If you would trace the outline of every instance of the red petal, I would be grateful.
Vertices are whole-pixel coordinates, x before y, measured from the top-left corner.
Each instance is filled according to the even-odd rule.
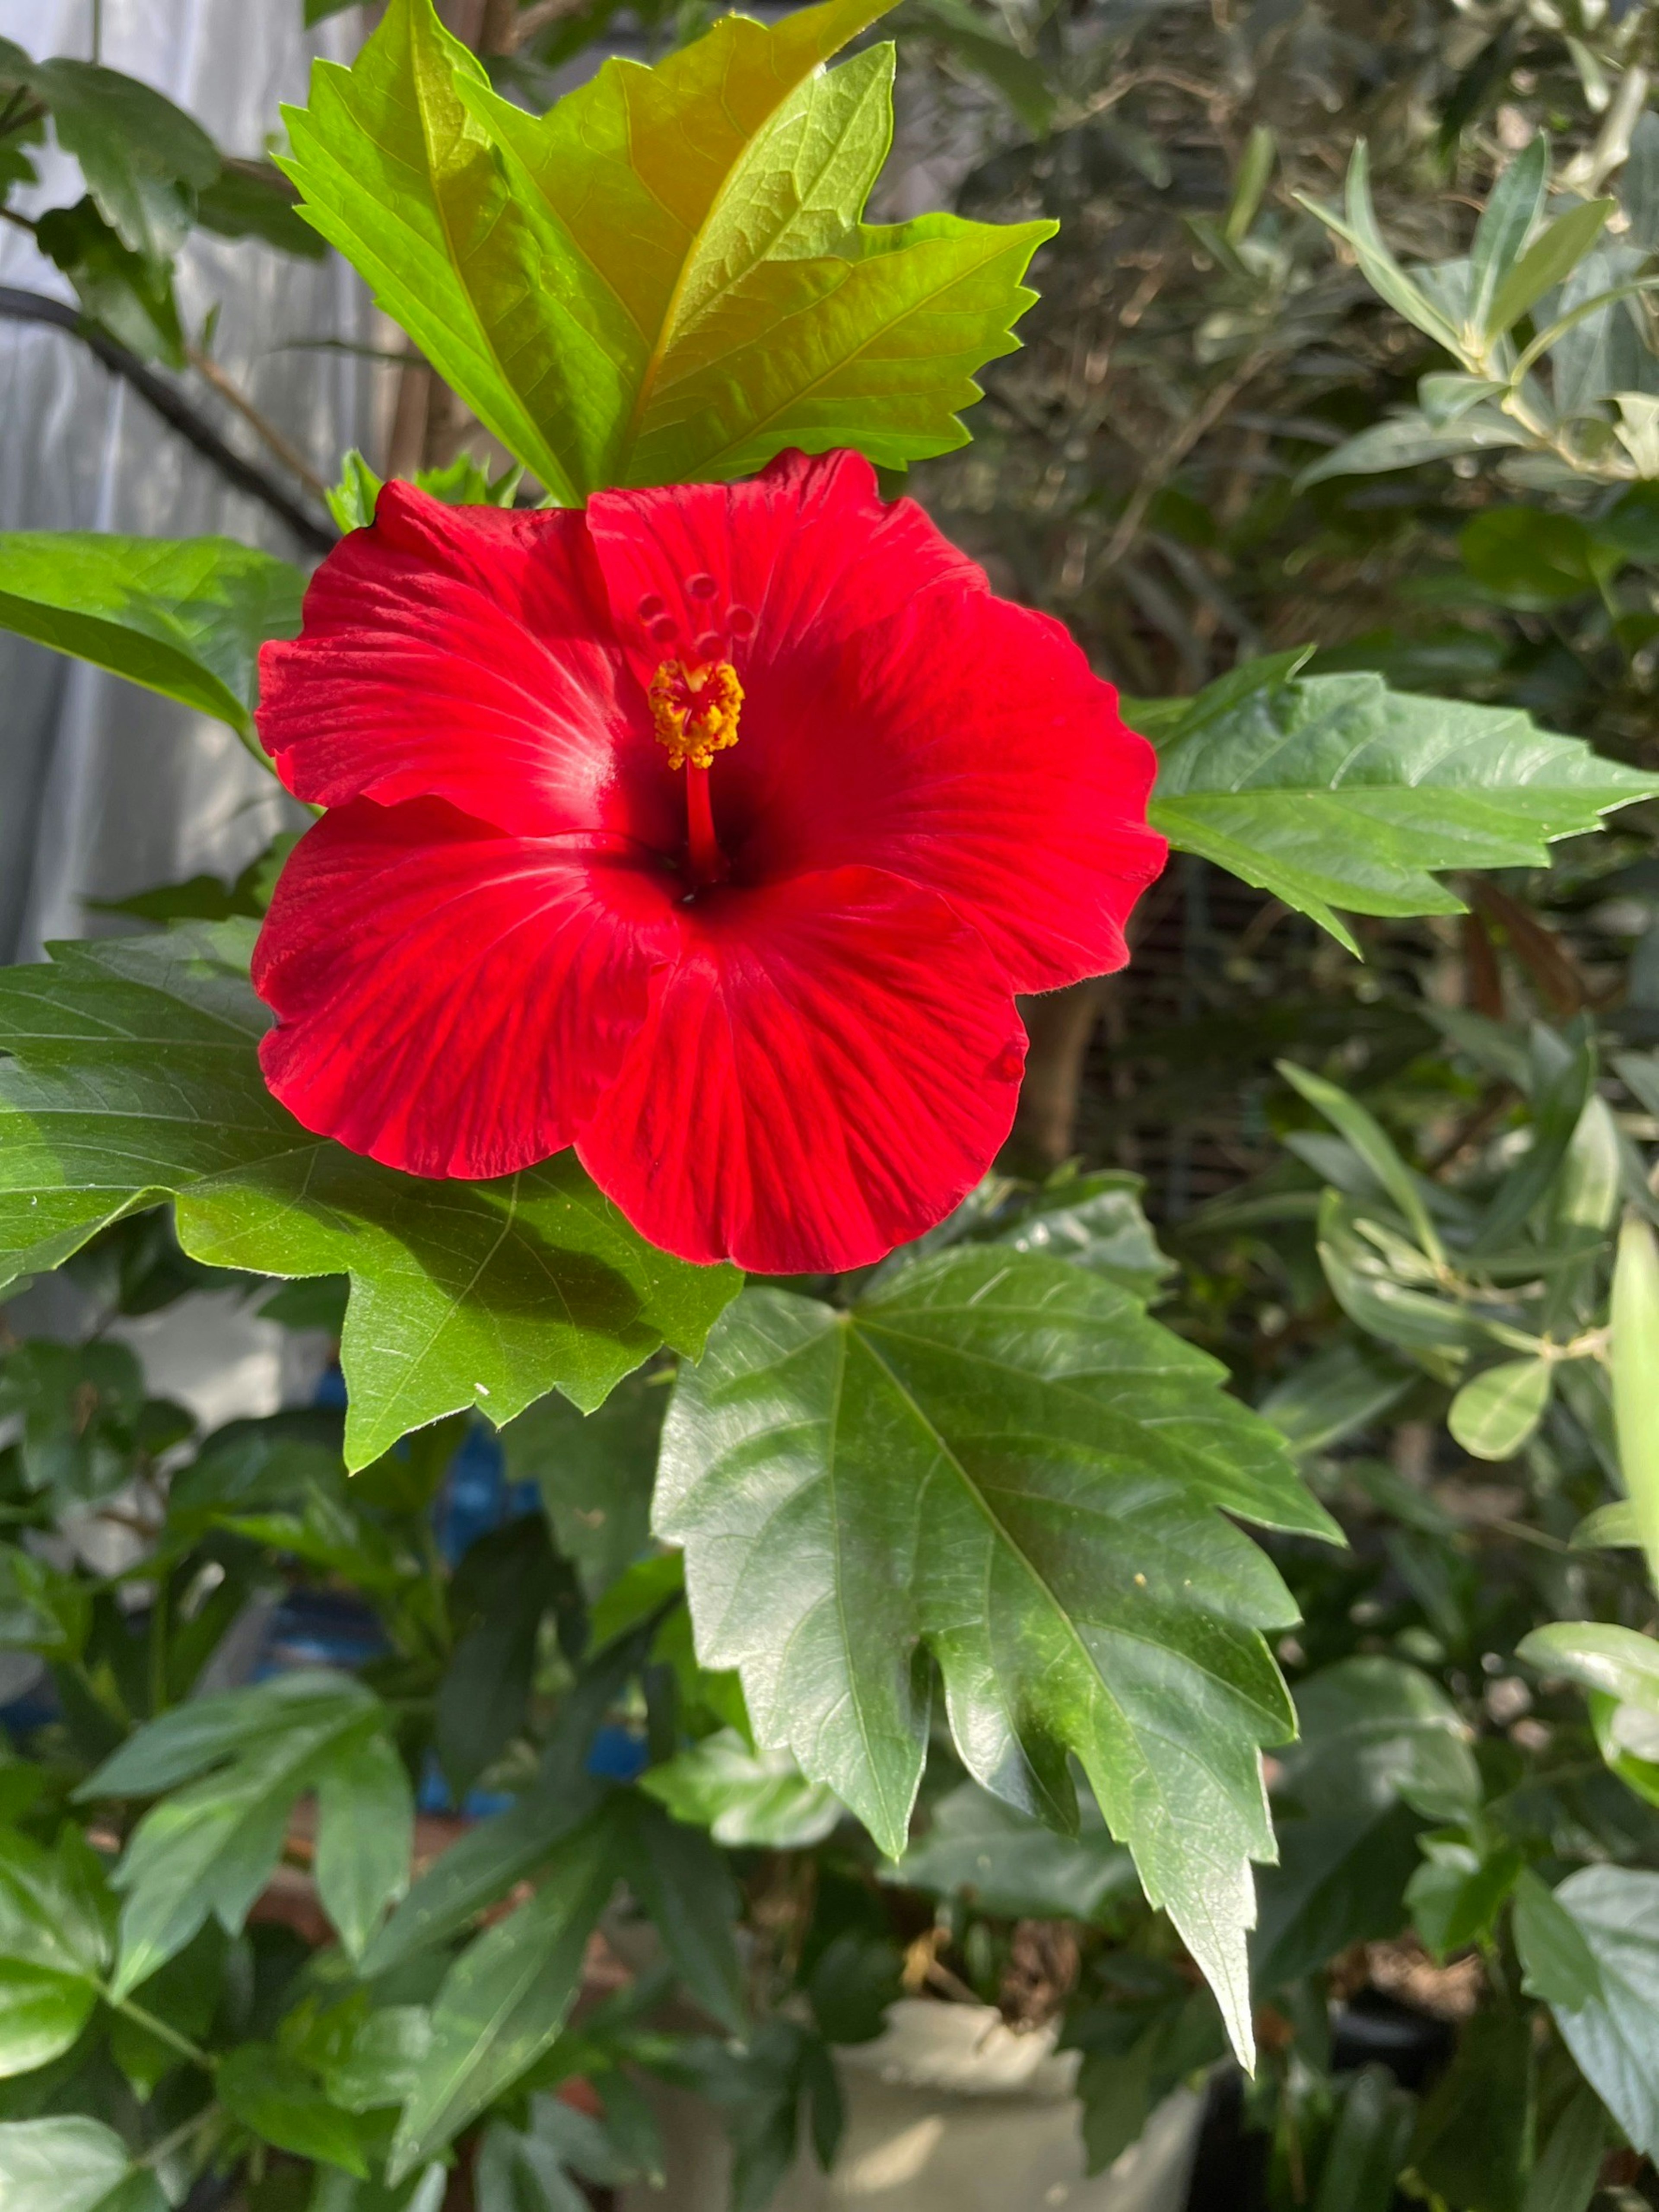
[[[568,1145],[647,1012],[649,967],[675,950],[674,879],[574,844],[504,836],[435,800],[415,800],[388,809],[360,800],[332,811],[307,832],[286,865],[255,951],[253,985],[280,1019],[260,1048],[269,1087],[305,1127],[393,1167],[430,1177],[491,1177],[528,1165]]]
[[[933,1225],[976,1184],[1012,1126],[1025,1041],[1006,983],[984,945],[936,896],[871,870],[848,868],[760,890],[718,891],[677,909],[684,941],[678,961],[653,981],[651,1012],[578,1140],[578,1152],[597,1182],[651,1242],[690,1261],[732,1260],[764,1273],[836,1270],[867,1263]]]
[[[642,699],[621,657],[581,514],[560,509],[520,514],[482,507],[452,507],[396,481],[381,492],[374,525],[349,534],[319,567],[306,595],[302,636],[263,648],[258,728],[286,785],[303,799],[330,806],[362,796],[386,804],[425,794],[446,799],[475,817],[529,836],[600,828],[666,848],[680,836],[673,790]]]
[[[664,659],[734,659],[744,682],[777,660],[787,661],[820,629],[836,651],[862,626],[891,617],[915,593],[934,586],[988,592],[984,573],[944,538],[912,501],[881,502],[872,465],[851,451],[809,458],[790,451],[750,482],[599,494],[587,505],[587,521],[605,582],[616,629],[643,684]]]
[[[643,678],[703,619],[714,624],[702,641],[734,660],[745,692],[737,748],[719,757],[710,784],[716,829],[738,879],[756,884],[846,865],[879,867],[940,892],[993,947],[1017,989],[1042,990],[1121,967],[1127,957],[1122,926],[1135,899],[1162,867],[1167,848],[1145,823],[1155,757],[1118,719],[1115,696],[1057,622],[994,597],[984,577],[909,501],[884,506],[867,462],[845,453],[811,460],[789,454],[750,483],[602,495],[590,503],[590,523],[619,634]],[[720,629],[732,603],[753,611],[757,627],[746,641]]]

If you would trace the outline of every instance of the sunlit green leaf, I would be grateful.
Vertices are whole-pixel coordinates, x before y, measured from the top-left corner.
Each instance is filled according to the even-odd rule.
[[[1048,223],[988,226],[940,214],[874,229],[858,221],[890,137],[891,49],[875,49],[827,76],[818,66],[882,11],[882,0],[830,0],[767,27],[732,15],[651,70],[615,59],[537,119],[491,91],[482,66],[439,23],[428,0],[396,0],[352,70],[319,63],[308,108],[285,110],[305,216],[354,262],[430,361],[556,498],[569,504],[599,487],[744,474],[789,445],[813,451],[851,445],[893,466],[964,441],[956,412],[978,396],[973,372],[1014,345],[1009,328],[1034,297],[1019,281]]]
[[[1355,940],[1337,911],[1398,915],[1460,912],[1462,902],[1435,879],[1435,870],[1542,864],[1550,840],[1596,828],[1602,813],[1659,790],[1659,779],[1597,756],[1582,743],[1539,730],[1522,712],[1391,692],[1380,677],[1367,672],[1297,678],[1295,654],[1250,664],[1190,700],[1160,706],[1148,727],[1160,754],[1152,818],[1177,848],[1200,854],[1308,914],[1352,949]]]
[[[1630,1869],[1594,1865],[1571,1875],[1553,1893],[1553,1902],[1571,1917],[1595,1961],[1601,1982],[1598,1992],[1577,2006],[1553,2000],[1555,2021],[1577,2063],[1638,2151],[1659,2160],[1659,1875]]]
[[[291,564],[219,537],[171,540],[79,532],[0,532],[0,626],[106,669],[246,732],[251,725],[259,647],[269,639],[292,637],[299,630],[304,578]]]

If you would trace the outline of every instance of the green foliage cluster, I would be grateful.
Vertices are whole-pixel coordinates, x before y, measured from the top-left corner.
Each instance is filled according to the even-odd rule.
[[[156,94],[92,65],[0,51],[0,175],[19,187],[47,122],[87,176],[80,206],[33,220],[94,319],[152,357],[183,361],[169,258],[193,221],[343,252],[513,465],[463,459],[425,481],[440,497],[576,502],[597,487],[744,474],[786,446],[855,446],[921,484],[1129,678],[1160,762],[1153,811],[1193,882],[1222,871],[1389,1000],[1401,1049],[1372,1058],[1341,985],[1334,1024],[1280,1024],[1272,1164],[1157,1236],[1123,1168],[993,1179],[941,1230],[855,1279],[759,1285],[652,1252],[564,1155],[502,1183],[424,1185],[310,1136],[264,1090],[246,956],[281,857],[126,902],[145,927],[0,975],[0,1281],[67,1271],[94,1319],[73,1341],[11,1333],[0,1353],[0,1652],[36,1663],[52,1698],[0,1759],[0,2198],[20,2211],[153,2212],[233,2175],[255,2212],[436,2212],[459,2160],[481,2212],[557,2212],[663,2170],[656,2086],[696,2089],[726,2118],[738,2212],[760,2212],[799,2154],[833,2157],[842,2118],[833,2047],[871,2040],[901,1993],[970,1996],[1074,2050],[1090,2170],[1109,2165],[1170,2090],[1238,2055],[1271,2207],[1388,2212],[1399,2189],[1449,2212],[1584,2212],[1600,2185],[1659,2189],[1659,1029],[1583,969],[1528,900],[1647,897],[1658,463],[1649,11],[1560,26],[1498,7],[1468,36],[1418,9],[1322,45],[1315,13],[1104,8],[1000,15],[939,0],[902,15],[909,94],[979,149],[957,213],[863,221],[891,134],[892,46],[825,66],[879,11],[847,0],[673,41],[655,70],[614,59],[538,117],[514,100],[613,15],[602,0],[480,58],[422,0],[394,0],[352,68],[323,64],[273,168],[246,175]],[[0,538],[0,623],[250,731],[258,645],[296,629],[301,572],[228,542]],[[147,1385],[118,1324],[210,1288],[337,1343],[348,1403],[199,1431]],[[238,1626],[304,1588],[355,1593],[374,1647],[361,1667],[228,1677]],[[541,1506],[445,1560],[433,1510],[471,1425],[490,1423]],[[1352,2054],[1367,2007],[1404,1991],[1437,2007],[1450,2056],[1417,2088]],[[434,1853],[414,1808],[431,1774],[496,1801]],[[1220,54],[1231,75],[1217,146],[1165,127]],[[367,520],[379,480],[353,455],[329,504],[343,529]],[[1364,53],[1416,70],[1408,114],[1390,107]],[[1008,358],[1054,211],[1031,351]],[[635,1967],[601,1986],[594,1937]]]

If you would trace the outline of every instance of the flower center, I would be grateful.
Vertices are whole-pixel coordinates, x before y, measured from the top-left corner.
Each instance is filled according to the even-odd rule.
[[[688,765],[706,771],[715,751],[733,745],[738,740],[739,713],[744,695],[733,666],[725,660],[695,663],[665,659],[648,684],[648,696],[656,737],[667,750],[672,769]]]

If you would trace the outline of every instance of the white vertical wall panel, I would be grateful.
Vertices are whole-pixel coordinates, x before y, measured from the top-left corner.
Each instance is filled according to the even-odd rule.
[[[135,688],[0,635],[0,958],[35,957],[43,939],[98,928],[83,896],[112,896],[204,870],[233,873],[283,823],[286,803],[227,729]],[[219,531],[290,557],[302,557],[280,520],[225,481],[68,334],[0,320],[0,529],[98,529],[173,537]],[[370,339],[371,310],[361,284],[337,256],[320,262],[283,256],[257,242],[192,235],[180,268],[180,307],[193,333],[216,303],[216,358],[327,477],[345,446],[370,441],[375,377],[369,365],[347,354],[281,349],[294,338]],[[301,0],[103,0],[103,61],[148,81],[198,118],[228,153],[258,155],[283,100],[303,100],[313,54],[349,58],[362,29],[357,9],[306,32]],[[92,0],[0,0],[0,32],[37,55],[90,56]],[[70,298],[69,288],[23,230],[0,226],[0,284]],[[49,145],[37,161],[43,184],[21,203],[31,210],[80,197],[77,167]],[[192,376],[192,396],[232,443],[258,452],[236,419]]]

